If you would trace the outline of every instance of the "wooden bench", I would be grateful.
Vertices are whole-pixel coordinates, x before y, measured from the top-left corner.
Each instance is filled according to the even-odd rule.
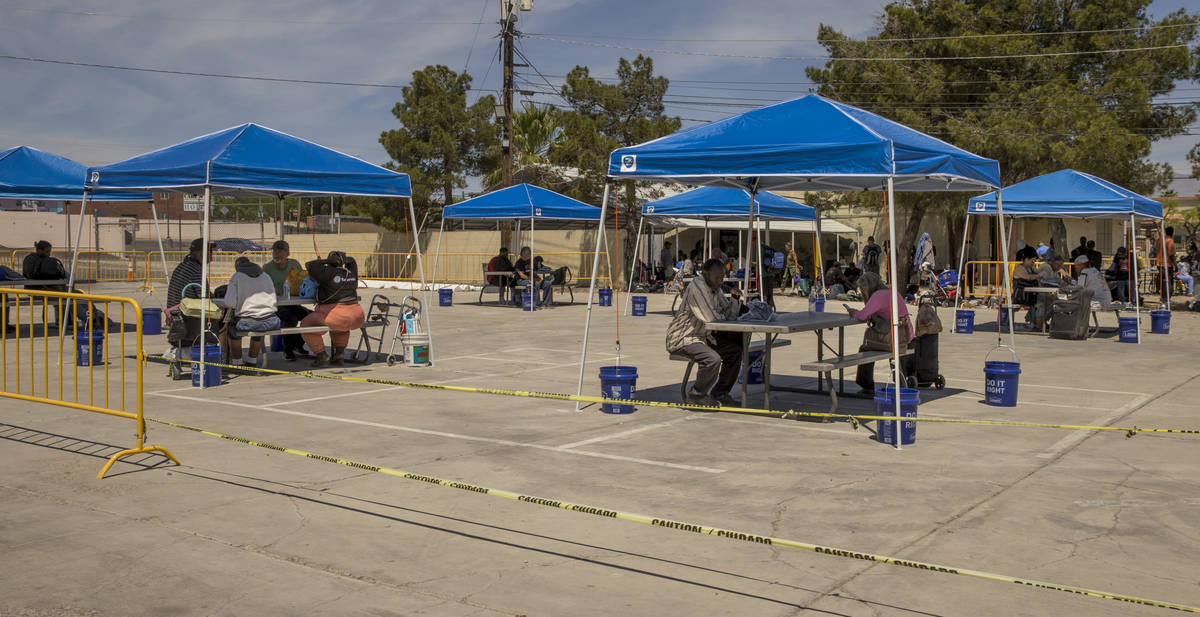
[[[687,400],[687,387],[695,361],[688,356],[680,352],[673,352],[669,354],[669,360],[688,362],[680,387],[681,398],[685,403]],[[765,341],[760,340],[750,342],[748,353],[764,351],[766,345]],[[791,340],[785,339],[775,338],[771,348],[786,346],[791,344]],[[764,371],[770,368],[764,366]]]
[[[833,385],[832,372],[880,361],[890,361],[892,357],[892,351],[868,351],[832,357],[820,360],[801,363],[800,370],[817,372],[819,381],[823,376],[828,386],[832,404],[831,412],[836,413],[838,409],[837,389]],[[912,350],[901,350],[901,358],[912,355]]]
[[[330,328],[326,326],[298,326],[260,332],[248,332],[243,336],[256,337],[271,335],[274,336],[279,336],[292,334],[319,333],[323,334],[329,332]],[[267,354],[268,348],[265,344],[258,357],[257,368],[266,368],[267,364]]]

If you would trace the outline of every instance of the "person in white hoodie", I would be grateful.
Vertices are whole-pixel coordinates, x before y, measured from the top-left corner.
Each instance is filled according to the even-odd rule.
[[[281,326],[277,312],[275,289],[271,277],[263,272],[262,268],[245,257],[239,257],[235,263],[235,272],[228,284],[224,298],[226,305],[232,312],[227,330],[229,345],[230,364],[237,365],[241,364],[256,365],[263,345],[263,336],[252,336],[256,332],[278,330]],[[241,337],[251,335],[248,356],[243,356]]]

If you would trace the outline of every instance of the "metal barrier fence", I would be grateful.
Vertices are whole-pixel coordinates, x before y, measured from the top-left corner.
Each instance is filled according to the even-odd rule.
[[[998,261],[968,261],[965,266],[965,271],[960,274],[960,279],[965,283],[963,293],[978,297],[999,297],[1004,295],[1004,279],[1000,276],[1003,264],[1007,263],[1007,274],[1011,282],[1011,278],[1015,269],[1021,262],[1017,261],[1002,262]],[[1112,258],[1105,258],[1102,262],[1102,271],[1111,264]],[[1035,267],[1040,266],[1042,262],[1035,262]]]
[[[45,403],[134,420],[136,424],[136,446],[113,455],[98,473],[101,479],[117,459],[136,454],[159,452],[178,464],[176,457],[163,447],[145,445],[146,428],[143,412],[143,329],[141,308],[133,298],[0,287],[0,325],[4,337],[0,347],[0,396],[25,401]],[[133,341],[127,342],[128,335],[133,335]]]
[[[156,281],[167,282],[170,272],[187,256],[187,251],[80,251],[76,267],[76,279],[100,282],[138,281],[147,286]],[[495,253],[443,253],[439,255],[423,254],[422,259],[426,281],[431,283],[480,284],[484,267]],[[346,252],[357,260],[360,278],[391,281],[420,282],[416,254],[411,252]],[[590,275],[594,256],[591,252],[546,252],[536,254],[543,258],[547,266],[554,269],[564,266],[570,268],[574,282],[586,281]],[[233,276],[235,260],[242,255],[261,265],[271,259],[271,251],[215,251],[209,266],[209,276],[214,279],[224,279]],[[34,249],[14,249],[9,256],[10,267],[20,273],[23,257]],[[602,268],[597,282],[607,287],[611,285],[607,253],[600,253]],[[302,264],[327,254],[296,249],[290,256]],[[62,260],[69,267],[69,255]]]

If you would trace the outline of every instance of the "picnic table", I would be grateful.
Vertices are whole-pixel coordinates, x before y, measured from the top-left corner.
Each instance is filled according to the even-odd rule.
[[[845,337],[844,330],[848,326],[865,324],[844,313],[802,312],[778,313],[772,321],[741,321],[733,320],[713,322],[708,326],[710,330],[743,333],[743,349],[741,389],[741,404],[745,407],[748,401],[747,393],[750,341],[753,334],[762,334],[766,340],[763,349],[764,408],[770,408],[771,376],[771,351],[780,335],[801,332],[811,331],[816,333],[818,361],[824,360],[824,353],[827,349],[835,354],[838,359],[852,358],[845,354]],[[825,343],[825,330],[837,329],[837,350]],[[839,387],[844,393],[844,366],[829,369],[839,371],[839,379],[843,382]],[[796,388],[779,387],[780,390],[810,392]],[[820,380],[816,392],[823,392]]]
[[[297,306],[316,303],[316,298],[302,298],[295,296],[286,298],[282,296],[276,296],[276,307],[289,306]],[[210,298],[219,308],[227,308],[225,298]]]

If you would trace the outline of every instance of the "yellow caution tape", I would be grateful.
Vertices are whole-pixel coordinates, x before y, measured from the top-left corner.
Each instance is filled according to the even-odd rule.
[[[974,570],[826,546],[679,521],[554,499],[533,496],[384,467],[333,457],[147,417],[150,422],[195,432],[240,443],[382,474],[522,502],[693,533],[716,536],[744,542],[797,549],[822,554],[930,571],[1022,585],[1130,603],[1196,613],[1200,613],[1200,608],[1079,587],[1020,578]]]
[[[895,415],[847,414],[824,412],[786,411],[730,406],[717,407],[680,403],[626,399],[615,399],[583,395],[436,384],[334,375],[307,371],[290,371],[206,362],[188,359],[175,359],[162,356],[146,356],[163,361],[205,365],[237,370],[311,378],[412,388],[580,402],[631,405],[647,407],[679,408],[715,412],[764,415],[788,419],[806,417],[848,420],[856,430],[860,421],[896,421]],[[977,425],[1121,432],[1128,438],[1140,433],[1200,434],[1200,429],[1179,429],[1060,424],[980,419],[916,417],[901,417],[902,422],[911,421],[929,423]]]

